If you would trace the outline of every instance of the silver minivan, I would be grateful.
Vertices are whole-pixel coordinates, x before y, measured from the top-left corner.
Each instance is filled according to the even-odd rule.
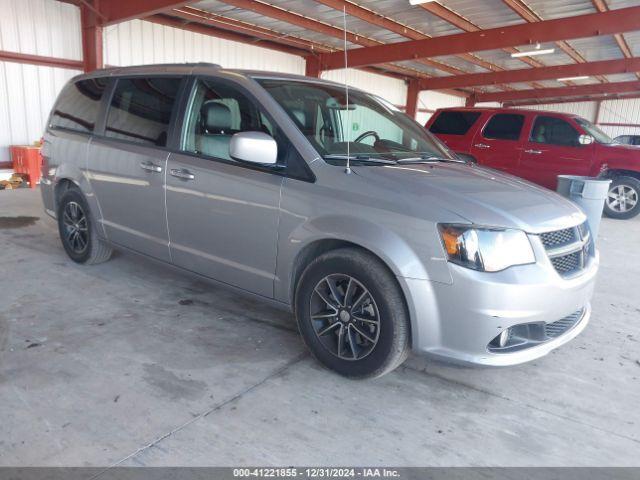
[[[403,363],[410,349],[459,362],[488,365],[513,365],[540,357],[581,333],[588,321],[599,257],[582,211],[559,195],[510,176],[460,161],[427,131],[388,102],[371,94],[327,81],[284,74],[231,70],[208,64],[181,64],[108,69],[73,78],[63,89],[51,114],[44,138],[42,195],[46,211],[57,219],[63,247],[74,262],[93,264],[108,260],[114,247],[137,252],[292,309],[304,341],[319,362],[348,377],[378,377]]]

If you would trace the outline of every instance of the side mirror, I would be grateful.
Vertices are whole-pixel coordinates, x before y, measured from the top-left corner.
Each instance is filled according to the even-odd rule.
[[[590,135],[583,134],[578,137],[578,143],[581,145],[589,145],[593,143],[594,141],[594,137]]]
[[[248,131],[235,134],[231,138],[229,148],[229,153],[231,158],[238,161],[247,162],[260,165],[275,165],[277,161],[277,151],[278,149],[276,141],[269,135],[265,133],[257,131]]]

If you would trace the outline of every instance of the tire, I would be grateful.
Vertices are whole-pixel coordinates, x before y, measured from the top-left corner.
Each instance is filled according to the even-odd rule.
[[[403,294],[393,274],[373,255],[356,248],[344,248],[328,252],[313,260],[305,269],[297,285],[295,297],[295,313],[300,333],[306,345],[320,363],[343,376],[353,378],[372,378],[381,376],[402,364],[409,354],[410,323]]]
[[[81,192],[75,188],[70,188],[63,193],[58,204],[57,215],[59,235],[63,246],[67,254],[74,262],[82,264],[98,264],[109,260],[112,254],[112,248],[98,237],[96,230],[95,223],[86,200]]]
[[[621,176],[616,178],[612,181],[604,207],[604,212],[608,217],[616,219],[629,219],[634,217],[640,213],[640,180],[630,176]]]

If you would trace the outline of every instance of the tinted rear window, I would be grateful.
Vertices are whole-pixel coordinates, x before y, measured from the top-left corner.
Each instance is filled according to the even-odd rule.
[[[496,114],[491,119],[486,126],[483,132],[483,136],[489,139],[512,140],[518,140],[524,123],[524,116],[516,114]]]
[[[429,129],[433,134],[461,135],[465,135],[477,120],[480,116],[481,112],[463,111],[445,111],[440,113]]]
[[[55,128],[63,128],[76,131],[87,132],[93,131],[97,119],[101,101],[108,81],[108,78],[94,78],[80,81],[68,84],[62,91],[59,96],[51,118],[51,126]]]
[[[166,146],[170,121],[181,82],[181,78],[171,78],[153,77],[151,78],[123,78],[118,80],[109,110],[105,132],[105,136],[133,142],[158,146]]]

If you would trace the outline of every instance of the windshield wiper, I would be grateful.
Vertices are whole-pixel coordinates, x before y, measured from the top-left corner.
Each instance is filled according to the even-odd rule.
[[[339,160],[347,160],[351,161],[372,163],[381,164],[385,164],[392,165],[398,163],[397,161],[393,160],[375,158],[365,155],[353,155],[349,156],[342,154],[329,154],[323,156],[324,159]]]
[[[421,155],[423,156],[415,157],[405,158],[397,160],[398,165],[399,164],[415,163],[419,163],[426,162],[424,163],[435,162],[446,162],[461,163],[465,163],[463,160],[453,159],[431,155]]]

